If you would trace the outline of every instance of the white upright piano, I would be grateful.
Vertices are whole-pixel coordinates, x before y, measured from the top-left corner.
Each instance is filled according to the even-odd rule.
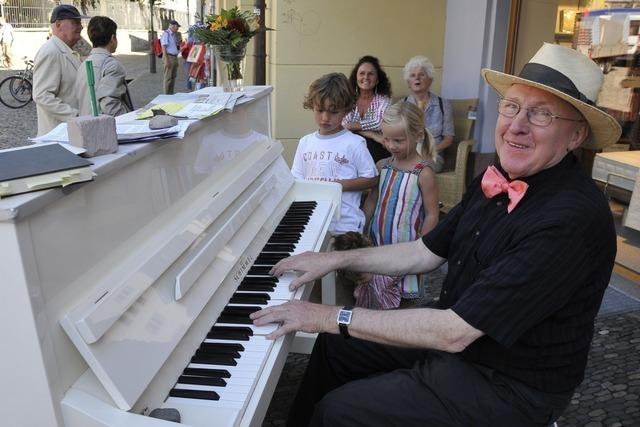
[[[332,216],[339,211],[340,187],[335,184],[294,182],[281,154],[282,146],[270,138],[270,87],[251,87],[246,93],[255,99],[228,112],[193,124],[183,140],[172,139],[120,146],[118,153],[94,158],[95,181],[0,199],[0,267],[2,296],[0,300],[0,382],[4,388],[0,402],[0,424],[13,427],[173,426],[177,424],[147,416],[154,408],[177,408],[183,424],[196,427],[261,425],[293,337],[287,336],[272,342],[263,338],[273,327],[257,328],[247,322],[247,314],[262,306],[305,297],[311,290],[302,288],[289,293],[287,275],[276,281],[266,276],[270,264],[287,253],[322,249]]]

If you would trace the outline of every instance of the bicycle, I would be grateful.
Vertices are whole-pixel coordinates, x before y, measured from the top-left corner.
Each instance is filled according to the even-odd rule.
[[[25,69],[18,72],[17,74],[7,77],[0,82],[0,102],[10,108],[17,109],[25,106],[32,101],[33,71],[34,62],[23,56],[23,60],[25,64]]]

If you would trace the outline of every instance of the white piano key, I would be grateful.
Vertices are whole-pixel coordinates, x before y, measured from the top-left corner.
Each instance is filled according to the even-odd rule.
[[[272,341],[268,340],[261,336],[250,337],[254,340],[248,341],[222,340],[223,339],[205,339],[203,343],[240,344],[244,347],[243,352],[266,352],[271,345]],[[262,340],[262,341],[255,340],[258,338]]]
[[[254,304],[234,303],[230,303],[226,306],[231,307],[260,307],[264,308],[274,306],[281,305],[282,303],[288,301],[284,299],[278,299],[272,298],[266,302],[268,303],[266,304]]]
[[[192,405],[200,406],[204,406],[212,408],[221,408],[238,409],[242,409],[245,403],[246,402],[231,401],[227,401],[199,399],[190,399],[178,397],[168,397],[165,401],[162,407],[167,408],[177,408]]]
[[[244,350],[240,353],[263,353],[269,351],[269,345],[267,344],[264,345],[260,344],[243,344],[247,342],[243,340],[242,345],[244,346]],[[208,343],[212,344],[217,343],[222,343],[220,344],[229,343],[240,344],[240,341],[222,340],[213,340],[207,339],[202,342],[204,343]],[[254,338],[265,338],[259,335]]]

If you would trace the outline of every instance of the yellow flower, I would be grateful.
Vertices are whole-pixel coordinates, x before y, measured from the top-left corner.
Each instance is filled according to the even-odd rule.
[[[212,31],[216,31],[223,28],[227,26],[227,20],[225,19],[221,16],[217,16],[215,20],[210,24],[210,30]]]

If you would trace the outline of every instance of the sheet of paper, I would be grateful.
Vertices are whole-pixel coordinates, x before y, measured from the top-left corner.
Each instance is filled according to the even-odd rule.
[[[175,115],[180,116],[187,117],[191,119],[200,119],[217,114],[224,109],[224,107],[216,104],[200,103],[192,103],[187,105],[177,112]]]
[[[192,93],[178,93],[173,95],[161,94],[159,95],[149,102],[149,104],[153,104],[155,105],[163,103],[174,102],[186,103],[201,102],[208,97],[202,94]]]
[[[188,104],[185,102],[177,102],[173,101],[171,102],[167,102],[154,105],[149,108],[142,110],[137,116],[138,119],[147,119],[153,117],[153,109],[162,109],[166,114],[173,115],[177,115],[176,113]]]
[[[155,137],[159,137],[170,134],[176,134],[174,136],[181,139],[183,138],[189,126],[197,120],[180,120],[177,125],[170,128],[155,130],[149,128],[149,120],[143,120],[141,121],[117,123],[116,128],[119,142],[139,142],[141,139],[145,141],[151,140]]]
[[[45,142],[69,142],[68,138],[67,129],[67,123],[62,123],[58,125],[48,133],[34,138],[28,138],[32,141],[40,143]]]

